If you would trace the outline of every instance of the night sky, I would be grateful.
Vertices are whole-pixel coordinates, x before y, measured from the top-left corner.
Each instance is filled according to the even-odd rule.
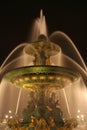
[[[7,2],[1,2],[0,5],[0,65],[4,61],[6,57],[18,44],[28,41],[30,33],[32,29],[33,21],[38,17],[39,17],[40,10],[43,9],[43,12],[46,18],[47,25],[49,34],[49,36],[52,32],[60,30],[66,33],[73,41],[77,47],[86,63],[87,63],[87,5],[86,7],[87,4],[83,2],[76,2],[72,1],[68,2],[59,1],[55,2],[49,1],[43,1],[28,0],[28,3],[26,0],[23,2],[13,2],[15,1]]]

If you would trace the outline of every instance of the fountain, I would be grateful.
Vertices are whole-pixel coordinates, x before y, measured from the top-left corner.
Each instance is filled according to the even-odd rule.
[[[58,31],[53,33],[48,38],[46,27],[45,17],[41,9],[40,18],[36,19],[34,27],[33,35],[31,43],[22,43],[15,48],[8,56],[1,66],[0,71],[0,82],[1,80],[0,87],[0,130],[57,130],[87,130],[87,114],[86,110],[87,104],[87,88],[86,90],[87,82],[87,68],[79,52],[76,47],[72,41],[64,32]]]

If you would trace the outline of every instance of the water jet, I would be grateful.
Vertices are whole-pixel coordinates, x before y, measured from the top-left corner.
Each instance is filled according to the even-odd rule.
[[[9,130],[23,129],[24,130],[30,129],[37,130],[63,130],[61,129],[68,130],[76,130],[82,128],[83,125],[86,130],[87,126],[86,124],[87,122],[87,115],[86,111],[87,103],[87,92],[86,88],[87,82],[87,69],[85,64],[78,50],[75,45],[68,36],[64,33],[60,31],[54,32],[51,36],[47,36],[45,17],[41,10],[40,18],[36,19],[35,24],[36,29],[34,37],[31,43],[22,43],[15,48],[8,56],[1,66],[0,73],[0,82],[1,80],[0,87],[0,128],[4,130],[8,129]]]

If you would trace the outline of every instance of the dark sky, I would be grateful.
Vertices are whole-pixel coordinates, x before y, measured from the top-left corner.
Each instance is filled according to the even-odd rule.
[[[26,0],[23,2],[13,2],[15,1],[8,2],[4,2],[0,3],[0,64],[3,62],[6,57],[12,50],[14,48],[19,44],[23,42],[27,41],[27,39],[31,30],[33,22],[37,17],[39,17],[40,10],[43,9],[43,12],[46,18],[47,25],[48,29],[49,35],[53,32],[59,30],[60,30],[66,33],[73,41],[79,50],[85,61],[86,63],[87,61],[87,8],[86,3],[78,1],[76,2],[72,1],[68,2],[69,1],[64,2],[61,0],[61,2],[59,1],[55,2],[55,0],[53,2],[51,1],[50,0],[45,2],[44,0],[43,2],[40,0],[41,1],[30,0],[26,1]]]

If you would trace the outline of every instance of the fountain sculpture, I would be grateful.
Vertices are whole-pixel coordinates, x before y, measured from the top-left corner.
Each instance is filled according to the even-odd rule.
[[[87,82],[87,68],[79,52],[74,44],[68,36],[64,33],[60,31],[55,32],[50,36],[48,37],[46,29],[45,15],[44,17],[41,9],[40,19],[39,17],[35,22],[35,27],[33,33],[33,38],[31,43],[23,43],[17,46],[8,56],[1,66],[0,71],[0,82],[1,80],[0,87],[0,130],[80,130],[87,129],[86,122],[87,124],[87,114],[86,110],[87,104],[87,92],[86,88]]]

